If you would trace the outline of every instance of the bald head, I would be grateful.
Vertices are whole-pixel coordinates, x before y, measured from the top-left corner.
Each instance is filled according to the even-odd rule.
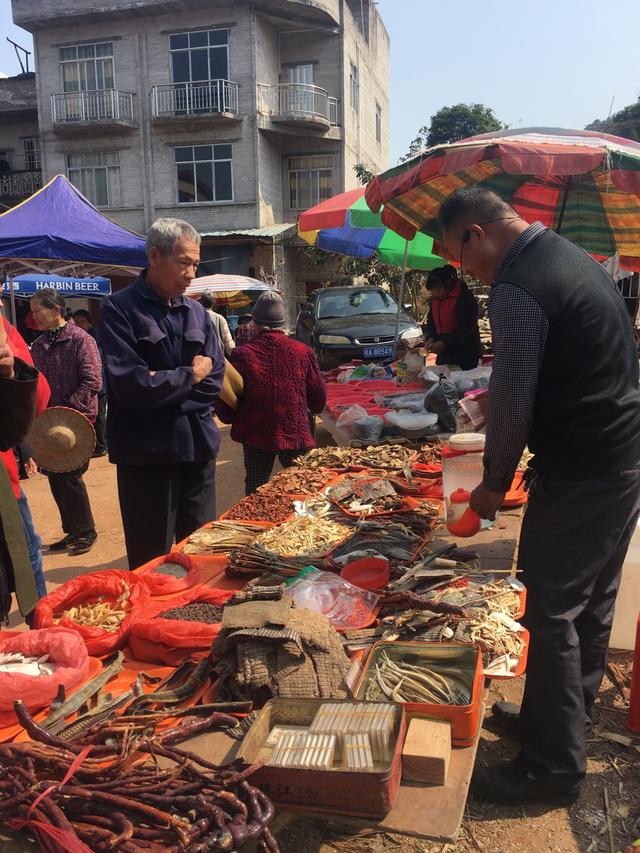
[[[438,216],[443,238],[451,257],[459,259],[462,267],[477,279],[487,284],[492,282],[503,258],[515,238],[528,227],[528,223],[498,194],[481,186],[468,186],[455,191],[441,205]]]
[[[448,197],[441,206],[437,216],[443,232],[456,227],[465,228],[471,224],[495,220],[505,217],[518,217],[517,212],[499,195],[495,192],[478,185],[458,189]]]

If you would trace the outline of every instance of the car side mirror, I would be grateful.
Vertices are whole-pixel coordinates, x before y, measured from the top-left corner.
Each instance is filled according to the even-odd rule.
[[[413,307],[411,303],[406,303],[402,305],[403,310],[408,311],[412,310]]]

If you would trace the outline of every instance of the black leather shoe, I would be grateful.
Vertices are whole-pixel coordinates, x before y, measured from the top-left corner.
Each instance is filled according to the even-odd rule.
[[[108,452],[106,448],[102,448],[104,449],[96,449],[92,454],[92,458],[100,458],[106,456]]]
[[[97,539],[97,534],[94,530],[88,533],[77,537],[69,548],[68,551],[69,555],[76,556],[86,553],[91,549]]]
[[[64,538],[48,546],[48,551],[62,551],[66,549],[74,542],[75,536],[71,534],[67,534]]]
[[[489,722],[506,734],[516,737],[519,735],[519,721],[520,707],[514,703],[503,701],[498,701],[492,705],[492,716]]]
[[[503,701],[498,701],[492,705],[492,717],[487,719],[487,723],[498,729],[502,732],[515,737],[519,737],[520,721],[520,707],[514,703]],[[585,717],[586,736],[590,738],[593,728],[593,723],[589,716]]]
[[[546,780],[535,778],[527,769],[519,759],[511,763],[491,768],[476,767],[471,782],[471,791],[482,799],[508,805],[545,804],[557,806],[566,806],[575,802],[579,796],[579,785],[568,787],[560,787],[552,785]]]

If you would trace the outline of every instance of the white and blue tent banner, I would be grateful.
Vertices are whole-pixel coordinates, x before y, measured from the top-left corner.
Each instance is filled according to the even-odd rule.
[[[14,296],[31,298],[43,289],[52,289],[58,291],[65,297],[101,298],[111,295],[111,283],[109,279],[104,277],[78,278],[39,274],[24,274],[15,277],[11,280]],[[2,296],[10,296],[10,283],[7,279],[2,286]]]

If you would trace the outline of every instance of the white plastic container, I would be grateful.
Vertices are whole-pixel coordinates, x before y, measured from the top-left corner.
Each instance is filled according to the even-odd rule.
[[[609,644],[611,648],[633,650],[635,645],[637,620],[640,612],[640,521],[633,535],[622,571],[621,583],[617,598],[615,613]]]
[[[480,433],[468,433],[453,434],[449,439],[448,448],[456,454],[449,456],[446,449],[443,454],[443,492],[447,511],[449,510],[451,494],[460,489],[471,492],[482,482],[484,470],[482,461],[486,436]],[[492,526],[495,522],[482,519],[481,530]]]

